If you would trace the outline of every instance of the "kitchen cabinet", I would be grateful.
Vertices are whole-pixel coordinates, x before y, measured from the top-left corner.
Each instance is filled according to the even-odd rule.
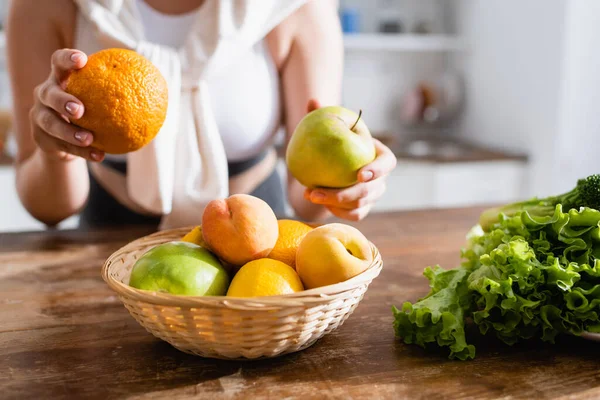
[[[344,47],[347,52],[362,51],[379,52],[377,51],[400,52],[443,52],[447,51],[452,52],[465,50],[463,41],[459,38],[451,35],[433,34],[424,35],[408,34],[363,33],[357,34],[348,34],[344,35]]]
[[[396,168],[388,176],[386,193],[374,208],[375,212],[425,208],[457,207],[508,202],[527,196],[526,185],[528,158],[522,154],[494,150],[481,145],[455,138],[445,137],[415,138],[403,141],[391,136],[378,136],[378,138],[394,151],[398,160]]]
[[[429,208],[456,207],[485,204],[502,203],[521,198],[523,193],[525,170],[525,162],[512,160],[445,163],[425,162],[399,159],[396,169],[388,177],[387,190],[383,197],[374,207],[373,212],[395,211],[399,210]]]

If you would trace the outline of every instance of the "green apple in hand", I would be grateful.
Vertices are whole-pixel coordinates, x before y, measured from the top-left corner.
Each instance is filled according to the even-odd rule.
[[[359,169],[373,161],[376,156],[376,151],[370,131],[360,115],[346,108],[338,106],[327,106],[312,111],[305,115],[296,128],[289,142],[286,153],[286,163],[291,174],[303,185],[310,189],[318,187],[341,188],[350,186],[358,182],[357,175]]]
[[[196,296],[218,296],[226,294],[230,281],[228,274],[216,257],[206,249],[196,244],[178,241],[174,241],[159,245],[149,250],[140,258],[135,263],[132,270],[129,285],[136,288],[151,291],[166,292],[177,295]]]

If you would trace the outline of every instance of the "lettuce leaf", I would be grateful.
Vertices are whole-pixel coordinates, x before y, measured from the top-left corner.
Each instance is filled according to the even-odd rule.
[[[579,334],[584,331],[599,332],[600,326],[600,211],[588,208],[571,209],[564,213],[559,203],[551,216],[533,216],[524,211],[511,217],[503,217],[489,230],[474,229],[469,232],[467,246],[461,252],[462,262],[456,269],[444,270],[438,266],[425,269],[424,274],[430,283],[430,293],[415,303],[405,302],[400,310],[393,306],[395,334],[408,344],[426,345],[432,343],[449,350],[449,357],[463,360],[475,358],[475,347],[466,341],[465,326],[467,319],[476,325],[481,335],[493,334],[508,345],[524,340],[537,339],[553,343],[558,334]]]
[[[430,280],[432,290],[428,295],[416,304],[404,303],[402,311],[393,306],[393,311],[395,318],[394,327],[400,336],[404,337],[406,343],[414,343],[424,347],[429,343],[435,342],[440,346],[449,346],[452,356],[462,360],[475,357],[475,346],[466,344],[464,325],[464,310],[468,303],[468,293],[466,282],[468,271],[464,269],[458,269],[445,271],[437,265],[434,269],[428,268],[424,271],[424,275]]]

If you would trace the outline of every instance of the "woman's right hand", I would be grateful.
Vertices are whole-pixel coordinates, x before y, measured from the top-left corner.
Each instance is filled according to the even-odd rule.
[[[104,152],[89,147],[93,141],[93,134],[70,123],[71,118],[76,119],[81,118],[85,112],[83,103],[75,97],[65,92],[66,81],[70,73],[85,66],[88,57],[81,51],[68,49],[62,49],[54,52],[51,58],[51,71],[49,77],[34,89],[34,104],[30,111],[29,116],[34,140],[43,153],[51,159],[69,161],[78,156],[90,161],[101,161],[104,157]]]

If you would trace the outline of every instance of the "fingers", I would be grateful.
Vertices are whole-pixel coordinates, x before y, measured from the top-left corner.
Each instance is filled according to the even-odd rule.
[[[335,207],[327,206],[328,210],[334,215],[339,218],[352,221],[359,221],[365,218],[369,213],[371,209],[372,205],[369,204],[363,207],[357,208],[350,210]]]
[[[386,184],[384,180],[379,180],[366,183],[359,183],[344,189],[318,189],[305,191],[305,198],[313,203],[345,209],[351,209],[364,207],[366,205],[373,203],[384,195],[386,188]]]
[[[56,138],[67,142],[77,146],[84,147],[89,146],[93,141],[93,135],[89,132],[81,129],[73,125],[68,123],[57,114],[50,109],[39,104],[38,104],[32,108],[31,118],[33,122],[43,131]]]
[[[87,62],[87,58],[86,54],[80,51],[71,49],[61,49],[54,52],[51,59],[52,73],[59,84],[61,82],[68,77],[69,73],[73,70],[82,68]]]
[[[307,107],[307,112],[309,113],[317,109],[321,108],[321,106],[318,100],[314,99],[310,99],[308,102]]]
[[[87,56],[81,51],[69,49],[62,49],[54,52],[51,61],[51,74],[47,80],[35,89],[35,104],[30,111],[29,117],[34,140],[41,150],[50,156],[65,160],[69,160],[76,156],[92,161],[101,161],[104,157],[104,153],[89,146],[94,142],[92,133],[77,127],[69,123],[70,118],[78,119],[82,117],[84,112],[84,107],[81,101],[64,91],[65,80],[72,71],[83,67],[87,62]]]
[[[80,157],[88,160],[97,162],[102,160],[104,156],[103,153],[89,147],[83,147],[77,146],[49,135],[46,133],[38,126],[33,126],[32,130],[34,139],[40,149],[46,153],[55,155],[61,159],[67,160],[72,158],[71,155]]]
[[[358,170],[358,180],[361,182],[367,182],[384,176],[391,172],[397,166],[397,159],[393,152],[386,146],[377,139],[373,139],[376,151],[376,157],[374,161]]]
[[[312,203],[325,206],[331,213],[339,218],[353,221],[357,221],[366,217],[372,208],[374,203],[382,197],[386,189],[386,176],[395,169],[397,162],[395,154],[378,139],[373,138],[376,154],[375,160],[360,169],[357,174],[358,183],[346,188],[340,189],[319,188],[311,190],[307,188],[304,193],[304,198]],[[319,104],[315,100],[310,100],[308,104],[309,112]]]
[[[82,118],[84,111],[84,107],[81,101],[80,101],[75,97],[65,92],[54,82],[49,80],[37,87],[35,95],[36,95],[41,103],[62,115],[65,115],[70,118],[77,119]]]
[[[329,189],[321,188],[310,191],[307,194],[310,201],[316,204],[326,205],[339,207],[345,204],[345,208],[354,208],[351,206],[357,206],[360,200],[367,197],[369,194],[370,185],[366,183],[360,183],[343,189]]]
[[[40,148],[47,153],[55,153],[60,154],[60,158],[64,158],[64,153],[72,154],[93,161],[101,161],[104,156],[103,152],[97,150],[89,147],[93,141],[93,137],[91,133],[78,129],[77,127],[64,121],[58,114],[38,103],[30,113],[30,119],[32,123],[32,130],[34,139]]]

